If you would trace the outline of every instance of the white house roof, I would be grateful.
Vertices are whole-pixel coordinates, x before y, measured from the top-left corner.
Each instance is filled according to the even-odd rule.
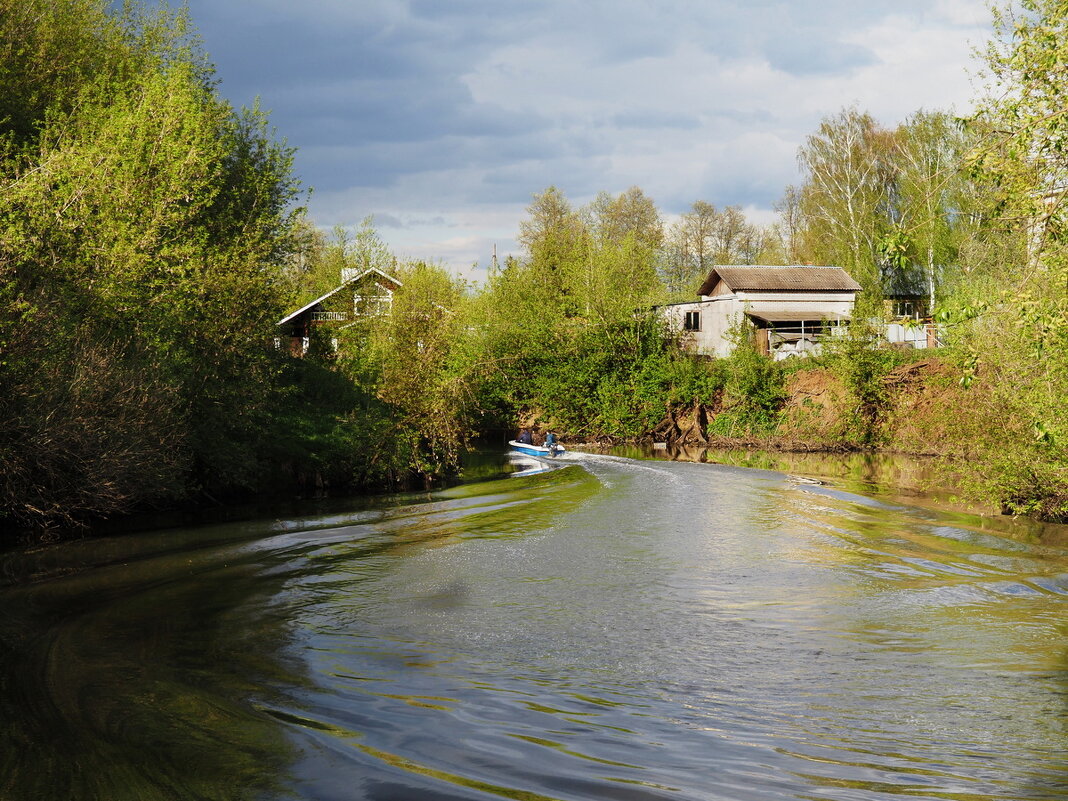
[[[732,291],[819,291],[856,292],[862,290],[861,286],[840,267],[825,266],[734,266],[723,265],[714,267],[698,291],[700,295],[709,295],[720,280]]]
[[[377,268],[372,267],[344,281],[338,286],[329,292],[293,312],[277,322],[276,325],[281,325],[286,323],[330,297],[347,286],[358,282],[371,273],[376,273],[399,287],[404,285],[399,280]]]

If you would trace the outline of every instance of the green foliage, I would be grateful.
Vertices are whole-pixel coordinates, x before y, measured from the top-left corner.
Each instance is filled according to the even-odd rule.
[[[201,59],[189,45],[183,17],[110,17],[105,4],[69,1],[29,19],[26,37],[37,50],[4,62],[20,78],[9,91],[24,92],[32,121],[9,115],[9,148],[0,168],[4,189],[0,198],[0,334],[0,416],[17,422],[0,430],[0,452],[38,460],[39,470],[8,475],[2,512],[27,521],[74,520],[84,515],[115,512],[154,499],[254,487],[264,472],[262,427],[276,386],[277,364],[266,347],[271,325],[285,306],[280,266],[289,250],[296,187],[290,175],[291,152],[271,138],[262,115],[256,109],[237,113],[214,94]],[[44,56],[67,42],[85,57],[55,72],[45,64]],[[128,452],[129,471],[88,468]],[[70,482],[81,483],[77,495],[61,489]],[[83,426],[55,425],[58,420],[82,420]]]
[[[970,165],[975,176],[993,188],[994,211],[1001,217],[1024,225],[1031,235],[1032,254],[1036,256],[1051,249],[1059,249],[1065,236],[1068,213],[1063,202],[1065,179],[1068,174],[1068,123],[1064,111],[1068,96],[1062,69],[1068,54],[1068,7],[1057,0],[1023,0],[995,10],[995,36],[985,52],[988,86],[972,122],[984,138],[971,154]]]
[[[881,127],[867,114],[852,108],[825,119],[798,152],[806,181],[799,190],[790,187],[778,207],[784,229],[789,231],[790,250],[808,262],[840,265],[863,285],[866,295],[874,300],[884,295],[926,295],[929,310],[938,302],[942,283],[954,280],[954,273],[985,249],[979,226],[979,198],[963,167],[964,156],[974,140],[972,131],[944,112],[916,112],[894,130]]]
[[[782,366],[759,353],[755,340],[755,328],[744,319],[727,332],[734,345],[732,353],[724,362],[726,374],[723,405],[726,415],[718,415],[713,424],[713,433],[724,434],[724,426],[728,427],[729,435],[768,433],[777,423],[782,404],[785,399],[785,376]]]
[[[852,322],[844,335],[833,340],[830,345],[829,365],[843,382],[855,404],[848,418],[848,430],[843,434],[859,445],[868,446],[879,444],[882,433],[880,425],[887,410],[889,398],[885,383],[886,374],[904,358],[887,347],[880,340],[876,331],[861,318]]]
[[[965,382],[980,400],[971,413],[989,421],[990,439],[980,443],[973,468],[982,474],[975,482],[1012,512],[1038,513],[1051,519],[1068,519],[1068,416],[1063,399],[1068,396],[1068,224],[1064,188],[1068,170],[1068,124],[1064,112],[1068,94],[1062,73],[1068,53],[1068,6],[1052,0],[1027,0],[995,11],[995,37],[985,52],[988,85],[970,124],[981,137],[967,159],[994,258],[979,259],[967,280],[959,282],[943,311],[954,352],[966,369]]]
[[[290,285],[291,305],[298,308],[321,297],[338,287],[344,275],[358,275],[373,268],[392,276],[398,268],[397,260],[374,227],[373,217],[367,216],[353,231],[344,226],[335,226],[328,236],[303,220],[297,219],[292,234],[294,250],[286,274]]]
[[[440,266],[417,263],[397,266],[395,273],[402,286],[395,291],[390,313],[362,321],[339,332],[338,370],[369,400],[345,419],[344,437],[366,440],[354,452],[362,455],[350,464],[350,483],[359,486],[406,483],[411,476],[425,483],[445,477],[458,466],[460,454],[471,434],[469,378],[461,355],[464,351],[465,286]],[[377,243],[377,236],[365,238]]]
[[[663,228],[659,213],[652,199],[648,198],[639,187],[635,186],[615,198],[602,191],[583,212],[585,224],[595,237],[602,241],[619,243],[630,236],[634,241],[634,245],[639,248],[647,259],[659,248],[663,240]]]
[[[560,191],[552,187],[534,198],[519,236],[530,254],[525,261],[511,260],[472,301],[462,369],[471,381],[473,414],[485,424],[512,428],[519,416],[534,411],[572,435],[595,437],[633,437],[650,428],[664,413],[664,339],[651,304],[662,292],[655,268],[654,246],[659,243],[659,217],[650,201],[635,188],[617,198],[602,194],[590,208],[574,212]]]
[[[696,403],[713,407],[720,399],[728,380],[729,373],[726,361],[693,356],[683,353],[667,353],[661,363],[667,388],[666,400],[668,407],[678,407]]]
[[[589,208],[573,211],[560,191],[551,188],[535,198],[521,227],[521,240],[529,250],[526,260],[511,260],[472,301],[464,359],[471,389],[473,419],[485,426],[514,427],[518,420],[536,419],[574,438],[619,440],[641,437],[657,427],[669,410],[726,405],[736,435],[768,431],[774,425],[785,395],[782,367],[757,354],[749,333],[731,360],[708,360],[673,350],[653,305],[666,295],[655,268],[664,265],[652,247],[660,235],[659,218],[648,199],[635,188],[616,198],[602,193]],[[713,210],[704,216],[725,230],[720,232],[729,239],[745,232],[744,220],[738,211],[729,208],[721,215]]]
[[[933,310],[938,300],[937,294],[948,268],[959,263],[961,248],[973,232],[971,213],[976,210],[966,189],[967,183],[962,164],[963,157],[971,142],[971,132],[945,113],[920,111],[914,114],[896,130],[893,155],[897,227],[890,237],[897,236],[889,252],[883,252],[884,264],[899,281],[917,290],[921,288],[927,296],[929,310]]]
[[[881,262],[896,272],[906,272],[913,260],[912,252],[914,245],[912,238],[906,230],[899,227],[887,232],[876,244],[876,251]]]
[[[99,0],[0,0],[0,141],[6,140],[17,148],[36,142],[42,121],[51,114],[67,114],[72,112],[88,87],[97,82],[118,86],[142,74],[155,71],[163,64],[181,62],[195,68],[199,79],[206,84],[211,71],[194,45],[184,13],[174,14],[162,8],[153,12],[136,3],[125,3],[115,10]]]
[[[800,149],[798,158],[806,177],[800,200],[806,222],[805,236],[822,263],[840,266],[859,282],[869,296],[881,294],[881,279],[876,247],[887,231],[888,221],[884,210],[889,202],[890,186],[886,176],[890,171],[888,142],[890,134],[879,126],[870,115],[855,109],[845,109],[837,115],[823,119],[817,132],[811,135]]]
[[[533,384],[534,393],[526,405],[542,409],[548,417],[569,432],[596,438],[633,438],[652,428],[664,414],[664,347],[650,317],[619,324],[611,329],[591,327],[576,334],[557,358],[549,359]]]
[[[698,203],[667,233],[653,201],[636,187],[576,210],[555,186],[535,196],[519,229],[524,258],[512,258],[476,293],[435,264],[398,264],[369,219],[326,237],[301,216],[290,148],[275,140],[258,108],[236,111],[221,100],[185,15],[89,0],[0,0],[0,460],[0,515],[38,524],[120,512],[135,505],[270,488],[383,487],[447,477],[472,433],[535,417],[572,437],[626,439],[646,435],[672,410],[693,410],[694,426],[714,407],[711,432],[733,436],[770,434],[781,419],[787,368],[758,354],[750,328],[738,326],[730,359],[699,359],[671,348],[653,307],[673,294],[691,295],[714,263],[820,262],[841,265],[865,286],[852,326],[823,359],[843,380],[855,405],[844,437],[856,445],[878,445],[888,401],[884,377],[903,357],[880,345],[865,320],[879,318],[887,288],[923,286],[969,390],[982,400],[974,411],[1000,433],[979,446],[987,487],[1013,510],[1068,517],[1068,204],[1068,122],[1063,64],[1068,62],[1068,10],[1061,1],[1029,0],[996,16],[998,38],[987,51],[991,90],[965,129],[945,114],[919,112],[892,131],[854,108],[825,119],[799,152],[806,183],[785,195],[775,232],[748,224],[739,208]],[[268,347],[280,316],[338,287],[343,272],[373,267],[401,279],[389,314],[313,333],[309,357],[298,362]]]

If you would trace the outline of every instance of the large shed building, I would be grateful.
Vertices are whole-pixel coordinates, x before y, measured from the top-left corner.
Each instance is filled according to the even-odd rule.
[[[719,357],[728,356],[735,345],[728,332],[746,317],[756,328],[757,345],[760,351],[776,360],[819,350],[821,338],[852,316],[856,296],[862,287],[841,268],[829,266],[715,266],[699,289],[700,300],[661,306],[661,312],[668,323],[681,332],[684,344],[695,352]]]

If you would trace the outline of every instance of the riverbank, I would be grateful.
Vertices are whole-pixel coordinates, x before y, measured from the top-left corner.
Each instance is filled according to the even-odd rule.
[[[568,445],[618,453],[621,446],[635,446],[634,456],[662,455],[685,461],[721,461],[738,465],[834,478],[846,477],[860,493],[889,485],[914,498],[933,497],[942,508],[987,515],[1022,514],[1055,522],[1064,520],[1039,508],[1022,509],[995,474],[986,472],[991,453],[1005,437],[1021,437],[1010,421],[997,428],[990,424],[996,410],[989,388],[980,381],[965,389],[962,369],[937,356],[897,365],[877,378],[876,406],[865,410],[859,405],[839,371],[818,362],[793,363],[778,375],[782,388],[779,405],[766,424],[754,425],[738,414],[726,392],[714,393],[710,403],[694,402],[665,410],[661,422],[639,437],[581,437],[535,411],[520,419],[521,424],[538,429],[554,428]],[[8,542],[67,538],[105,532],[127,531],[196,520],[242,519],[254,510],[312,496],[352,497],[352,487],[344,481],[318,482],[267,496],[247,495],[218,502],[176,504],[155,511],[143,509],[86,521],[84,526],[30,530],[5,538]],[[825,458],[819,470],[795,465],[805,453]],[[471,451],[464,459],[466,473],[472,469]],[[505,442],[507,433],[485,440]],[[844,468],[845,472],[826,469],[832,463]],[[1033,493],[1040,495],[1046,488],[1036,484]]]
[[[754,426],[738,418],[722,392],[712,403],[696,403],[667,409],[661,422],[639,437],[625,438],[606,436],[581,439],[562,434],[569,444],[601,449],[627,444],[674,449],[687,448],[743,449],[776,452],[821,452],[826,453],[885,452],[917,457],[965,457],[974,450],[965,435],[973,432],[963,425],[959,410],[973,404],[980,389],[970,394],[960,386],[960,371],[940,358],[934,357],[900,366],[879,378],[883,399],[874,415],[862,421],[858,404],[839,375],[823,366],[796,369],[786,374],[779,412],[764,426]],[[535,429],[555,427],[535,413],[523,418],[522,425]],[[859,436],[862,425],[869,429]]]
[[[979,433],[968,428],[959,411],[973,405],[982,389],[966,390],[960,385],[960,370],[936,356],[898,367],[879,377],[880,403],[865,416],[841,376],[826,367],[803,368],[787,373],[780,413],[770,424],[758,430],[735,423],[731,408],[720,402],[669,410],[660,424],[639,441],[670,446],[745,447],[773,451],[824,452],[885,451],[914,456],[965,457],[974,451],[969,436]]]
[[[642,436],[628,440],[599,437],[584,444],[600,450],[629,445],[677,454],[705,449],[763,454],[831,454],[921,460],[926,464],[922,483],[910,482],[906,489],[951,496],[968,508],[995,514],[1023,515],[1050,522],[1065,522],[1061,507],[1061,489],[1056,479],[1043,481],[1044,472],[1058,471],[1057,451],[1038,447],[1021,412],[1005,406],[983,376],[968,382],[965,369],[940,356],[934,355],[899,365],[872,378],[862,403],[839,371],[819,364],[790,365],[783,381],[780,405],[766,425],[752,426],[737,414],[723,393],[711,403],[697,403],[669,409],[659,424]]]

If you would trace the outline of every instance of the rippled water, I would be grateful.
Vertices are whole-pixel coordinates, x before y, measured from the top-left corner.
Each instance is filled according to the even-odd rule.
[[[771,472],[723,466],[586,456],[546,473],[476,483],[429,495],[319,507],[303,517],[131,535],[9,553],[0,560],[0,799],[792,799],[1068,799],[1068,623],[1068,547],[1057,529],[1042,537],[969,517],[892,504]]]

